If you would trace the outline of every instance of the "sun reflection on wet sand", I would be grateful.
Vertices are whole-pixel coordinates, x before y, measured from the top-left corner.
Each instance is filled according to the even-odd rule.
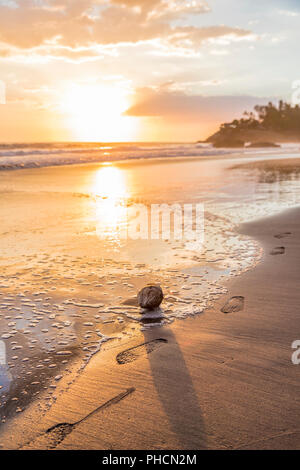
[[[129,197],[129,192],[128,183],[125,176],[125,172],[118,168],[113,166],[102,166],[96,173],[93,188],[93,193],[95,197],[96,205],[96,230],[98,236],[112,239],[116,239],[120,238],[122,230],[126,227],[127,217],[127,201]]]

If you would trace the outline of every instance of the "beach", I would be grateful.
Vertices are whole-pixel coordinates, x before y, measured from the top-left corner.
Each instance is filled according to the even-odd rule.
[[[296,60],[300,38],[300,2],[295,0],[270,2],[198,0],[0,0],[0,451],[9,456],[31,461],[57,459],[87,466],[89,457],[98,465],[199,465],[203,451],[236,459],[236,450],[300,450],[299,400],[300,394],[300,289],[300,78]]]
[[[156,160],[103,164],[97,163],[1,172],[0,187],[3,196],[1,246],[1,339],[6,345],[7,367],[0,377],[6,377],[5,394],[2,388],[0,442],[4,449],[196,449],[299,448],[298,414],[299,404],[298,368],[292,361],[292,342],[298,339],[300,321],[297,314],[299,274],[299,155],[295,152],[284,166],[283,156],[270,154],[228,155],[224,158],[182,158],[177,161]],[[119,240],[116,231],[123,222],[124,200],[130,204],[142,203],[147,207],[154,203],[202,203],[205,211],[205,244],[155,240]],[[159,325],[143,321],[134,300],[138,290],[148,283],[161,284],[165,294]],[[51,428],[60,423],[76,423],[99,407],[98,411],[73,427]]]

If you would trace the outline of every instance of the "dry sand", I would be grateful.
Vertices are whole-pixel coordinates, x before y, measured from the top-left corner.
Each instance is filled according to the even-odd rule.
[[[58,394],[56,403],[43,417],[36,403],[19,416],[8,422],[0,435],[3,448],[110,449],[300,449],[299,407],[300,397],[299,367],[291,362],[293,340],[300,339],[300,317],[298,312],[300,300],[299,280],[300,276],[300,209],[296,208],[267,219],[244,225],[241,230],[260,241],[264,249],[264,259],[252,270],[228,283],[229,292],[218,300],[214,307],[202,315],[175,323],[168,327],[153,328],[126,342],[107,344],[103,350],[93,358],[85,370],[64,393]],[[47,433],[43,432],[58,423],[74,423],[114,397],[118,397],[74,428]],[[276,247],[285,247],[275,251],[283,254],[270,254]],[[118,396],[133,386],[126,396]],[[234,296],[240,297],[228,302]],[[145,342],[150,344],[138,347]]]

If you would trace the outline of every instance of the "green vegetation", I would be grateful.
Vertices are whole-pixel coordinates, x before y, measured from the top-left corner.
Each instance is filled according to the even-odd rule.
[[[279,101],[278,106],[274,105],[270,102],[265,106],[255,106],[254,112],[245,112],[242,119],[236,119],[229,123],[225,123],[221,125],[219,131],[215,134],[207,139],[208,142],[212,142],[216,147],[243,147],[245,142],[249,141],[253,144],[264,142],[264,146],[268,146],[268,140],[264,136],[273,134],[281,140],[281,136],[290,135],[299,141],[300,135],[300,107]],[[269,146],[276,145],[270,141]]]

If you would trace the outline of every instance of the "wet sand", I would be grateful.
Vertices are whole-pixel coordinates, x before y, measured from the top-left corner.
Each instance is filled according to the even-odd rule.
[[[297,225],[298,209],[281,212],[300,203],[299,159],[251,162],[227,159],[223,161],[183,160],[124,163],[110,167],[103,165],[80,165],[1,173],[0,190],[3,201],[0,211],[2,221],[0,295],[0,384],[1,412],[0,445],[4,448],[130,448],[194,448],[297,447],[297,395],[299,391],[296,366],[291,363],[291,344],[297,337],[299,231]],[[121,245],[115,230],[124,205],[141,201],[145,204],[200,202],[205,203],[205,244],[189,246],[184,243],[128,240]],[[159,328],[148,325],[149,319],[142,321],[139,310],[130,300],[146,282],[161,284],[166,294]],[[98,235],[105,222],[109,231],[108,240]],[[258,222],[245,225],[236,232],[239,223],[262,217]],[[275,212],[281,214],[268,220],[265,215]]]
[[[283,172],[286,170],[290,172],[296,171],[300,170],[300,158],[286,158],[279,160],[278,159],[272,160],[274,159],[260,161],[256,161],[238,164],[233,166],[232,168],[245,168],[250,169],[273,170],[284,173]]]
[[[35,403],[20,416],[8,422],[0,435],[1,444],[6,448],[110,449],[300,449],[299,411],[300,397],[299,367],[291,363],[291,343],[300,337],[300,318],[298,312],[300,300],[299,282],[300,270],[300,209],[296,208],[276,216],[243,225],[240,230],[258,240],[264,248],[263,259],[255,268],[230,281],[227,294],[219,298],[213,307],[201,315],[163,327],[150,329],[128,340],[123,340],[118,344],[106,344],[100,355],[95,355],[81,375],[63,394],[58,394],[56,402],[42,418]],[[74,423],[114,397],[118,397],[67,433],[44,431],[59,423]],[[271,254],[276,247],[284,247],[279,254]],[[127,395],[118,396],[133,387]]]
[[[121,240],[118,235],[118,226],[126,222],[126,207],[142,201],[148,208],[152,203],[186,203],[225,200],[225,205],[230,208],[231,200],[243,185],[224,170],[231,162],[216,161],[182,160],[174,162],[169,160],[138,162],[113,166],[95,164],[0,172],[0,191],[3,203],[0,208],[1,227],[0,290],[0,344],[7,356],[1,359],[0,374],[0,424],[4,424],[15,414],[22,413],[31,402],[42,397],[41,408],[47,410],[55,400],[56,390],[61,380],[68,383],[68,376],[74,367],[81,372],[93,355],[98,353],[106,341],[119,342],[123,337],[128,339],[148,325],[140,322],[141,314],[136,306],[122,304],[147,283],[161,284],[166,294],[162,323],[169,324],[177,318],[183,318],[203,311],[210,301],[223,292],[222,278],[236,275],[251,265],[259,255],[253,242],[245,237],[237,236],[233,221],[216,215],[207,208],[205,216],[206,243],[189,243],[184,240]],[[224,182],[226,178],[231,184],[227,185],[228,195],[224,195]]]

